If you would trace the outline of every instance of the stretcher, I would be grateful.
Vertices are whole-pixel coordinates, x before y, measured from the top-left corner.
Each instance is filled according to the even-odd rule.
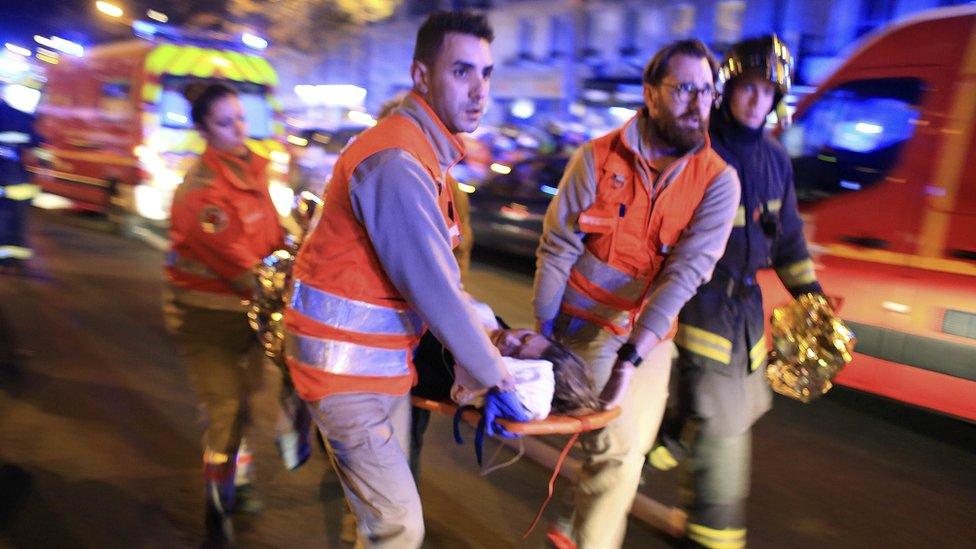
[[[574,416],[551,415],[544,419],[525,422],[518,422],[501,419],[496,422],[513,434],[529,436],[550,435],[572,435],[602,428],[614,419],[620,415],[620,408],[615,408],[578,417]],[[455,403],[431,400],[416,396],[412,396],[410,401],[416,407],[451,416],[457,413],[458,407]],[[461,419],[473,426],[477,426],[483,415],[478,410],[467,408],[461,411]]]
[[[560,470],[570,450],[582,433],[603,428],[611,421],[619,416],[621,412],[619,407],[579,416],[550,415],[544,419],[525,422],[519,422],[501,419],[495,421],[512,434],[526,436],[555,435],[570,435],[569,439],[559,455],[548,483],[548,494],[538,511],[534,519],[522,535],[522,539],[526,539],[538,523],[554,492],[555,482],[559,475]],[[481,423],[482,415],[479,410],[467,407],[459,408],[455,403],[428,399],[413,395],[410,400],[413,406],[457,418],[477,428]],[[480,442],[476,440],[476,450],[480,464]]]

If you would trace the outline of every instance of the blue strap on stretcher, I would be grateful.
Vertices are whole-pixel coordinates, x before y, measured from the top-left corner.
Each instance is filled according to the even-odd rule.
[[[486,424],[485,418],[483,416],[476,427],[474,443],[474,448],[477,462],[479,466],[482,466],[483,458],[483,447]],[[469,410],[478,410],[473,406],[468,405],[458,407],[453,416],[453,433],[456,444],[463,445],[464,441],[461,435],[460,427],[463,412]]]

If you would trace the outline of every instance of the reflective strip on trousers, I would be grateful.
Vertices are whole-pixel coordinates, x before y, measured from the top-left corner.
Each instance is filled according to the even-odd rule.
[[[755,345],[749,350],[750,364],[750,371],[754,371],[760,367],[765,361],[767,357],[767,351],[765,337],[764,334]]]
[[[170,251],[167,255],[167,266],[186,273],[203,278],[218,279],[221,277],[212,270],[204,263],[184,257],[174,251]]]
[[[792,288],[805,285],[810,284],[816,281],[816,275],[813,262],[809,259],[806,259],[784,266],[775,269],[779,277],[786,286]]]
[[[689,523],[686,529],[686,534],[689,539],[709,549],[737,549],[744,548],[746,544],[746,529],[742,528],[738,529],[714,529],[701,525]]]
[[[725,338],[697,327],[684,324],[679,324],[674,340],[675,344],[691,352],[727,365],[731,363],[732,342]]]
[[[636,302],[642,298],[650,282],[648,279],[635,278],[601,261],[587,249],[572,268],[591,283],[601,288],[608,293],[612,294],[623,301]]]
[[[33,250],[22,246],[4,245],[0,245],[0,259],[14,259],[25,260],[33,257]]]
[[[417,337],[421,335],[424,325],[419,315],[411,311],[403,311],[338,296],[302,283],[296,279],[290,303],[292,309],[313,320],[337,329],[366,334],[389,335],[399,335]]]
[[[392,377],[410,374],[409,360],[411,349],[384,349],[340,341],[324,339],[286,331],[285,338],[285,347],[287,355],[311,367],[334,374],[343,375]]]

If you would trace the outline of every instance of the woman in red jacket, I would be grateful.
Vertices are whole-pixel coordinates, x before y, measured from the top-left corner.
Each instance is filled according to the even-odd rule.
[[[236,463],[248,417],[248,400],[262,369],[257,340],[248,323],[245,300],[251,297],[255,282],[254,268],[266,255],[284,246],[284,233],[268,191],[267,160],[248,149],[243,107],[234,88],[221,84],[189,86],[184,93],[191,102],[193,124],[207,142],[206,150],[189,171],[175,192],[171,215],[171,246],[166,271],[172,298],[167,317],[174,329],[193,386],[206,407],[210,425],[205,436],[204,463],[208,536],[232,540],[233,530],[227,515],[234,509],[235,494],[244,508],[247,491],[242,485],[235,490]]]

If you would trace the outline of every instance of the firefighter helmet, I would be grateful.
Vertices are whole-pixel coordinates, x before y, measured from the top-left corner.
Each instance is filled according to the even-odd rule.
[[[776,88],[776,96],[773,104],[774,108],[791,88],[794,60],[786,44],[776,34],[741,41],[732,46],[719,69],[719,88],[727,93],[727,86],[730,81],[743,74],[757,74],[773,83]]]

